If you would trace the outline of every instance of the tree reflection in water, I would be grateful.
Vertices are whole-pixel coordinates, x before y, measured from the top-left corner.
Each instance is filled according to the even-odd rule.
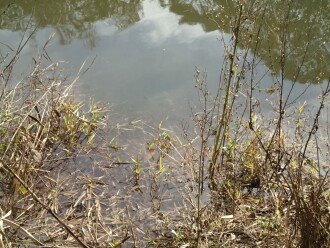
[[[129,1],[115,0],[73,0],[67,1],[63,0],[49,1],[19,0],[21,1],[3,0],[0,4],[1,21],[0,25],[0,29],[8,29],[12,31],[20,31],[26,28],[31,15],[33,23],[39,29],[50,27],[54,28],[59,35],[61,44],[67,44],[76,39],[80,39],[87,40],[89,45],[94,46],[95,32],[92,25],[97,21],[104,20],[111,18],[113,24],[120,30],[127,28],[140,20],[139,14],[143,8],[140,0]]]
[[[328,11],[330,7],[330,2],[326,0],[290,0],[284,1],[262,0],[255,0],[253,1],[239,1],[244,4],[245,14],[245,20],[240,47],[245,49],[248,48],[260,58],[265,64],[269,68],[276,74],[281,70],[280,59],[281,48],[286,49],[286,64],[284,74],[286,79],[303,83],[317,83],[322,81],[328,79],[330,66],[330,28],[330,12]],[[239,11],[237,1],[215,0],[169,0],[168,2],[161,0],[162,4],[169,7],[170,11],[181,16],[181,23],[192,24],[200,23],[206,32],[212,31],[218,29],[226,33],[231,33],[231,24]],[[285,35],[285,45],[281,44],[282,36]],[[256,48],[255,44],[258,38],[260,45]],[[298,69],[300,70],[299,77],[295,78]],[[255,32],[261,27],[258,37]],[[251,35],[253,40],[250,42]]]
[[[284,74],[286,79],[303,83],[316,83],[328,78],[330,55],[330,28],[330,11],[330,2],[326,0],[288,0],[284,1],[262,0],[253,1],[239,1],[244,4],[245,18],[240,46],[241,49],[249,49],[260,58],[273,73],[278,74],[281,69],[280,59],[281,49],[286,49],[286,64]],[[54,28],[59,35],[61,44],[67,44],[76,39],[86,40],[92,48],[95,44],[96,35],[93,24],[97,21],[108,20],[116,26],[118,30],[124,30],[143,18],[143,0],[97,0],[45,1],[23,0],[18,1],[8,0],[3,0],[0,4],[1,21],[0,28],[16,31],[24,30],[32,14],[33,24],[39,29],[50,27]],[[238,1],[216,0],[158,0],[161,6],[168,9],[173,13],[180,16],[180,23],[193,25],[200,24],[206,32],[217,30],[227,33],[231,33],[231,25],[238,12]],[[285,45],[281,43],[285,34]],[[300,70],[298,79],[296,78],[297,70]],[[260,26],[260,31],[257,36],[256,31]],[[261,43],[255,46],[257,40]]]

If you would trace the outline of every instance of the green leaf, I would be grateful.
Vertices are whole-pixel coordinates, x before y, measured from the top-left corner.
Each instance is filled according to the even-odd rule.
[[[64,116],[63,119],[65,124],[68,130],[68,120],[67,116]]]
[[[18,190],[19,192],[19,194],[24,195],[27,193],[27,189],[23,186],[20,186]]]
[[[163,162],[163,158],[162,155],[160,155],[159,160],[159,172],[162,173],[164,172]]]

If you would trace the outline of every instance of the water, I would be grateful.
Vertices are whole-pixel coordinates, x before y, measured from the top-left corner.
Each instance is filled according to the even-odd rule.
[[[232,2],[224,1],[156,1],[152,0],[134,1],[57,1],[53,3],[40,3],[31,0],[22,2],[1,1],[0,8],[2,13],[0,25],[1,51],[3,55],[8,51],[6,44],[15,50],[31,17],[31,26],[36,26],[37,30],[21,55],[24,61],[20,65],[20,71],[27,71],[30,66],[32,57],[41,52],[43,45],[52,33],[56,32],[55,37],[46,50],[53,61],[67,61],[64,65],[69,73],[75,75],[85,60],[89,63],[96,57],[95,61],[88,72],[82,77],[77,86],[75,94],[79,97],[93,97],[103,102],[110,103],[115,111],[132,118],[148,118],[159,120],[167,118],[179,119],[189,112],[188,102],[194,100],[194,71],[196,66],[208,72],[208,84],[216,87],[224,52],[223,44],[219,41],[221,33],[228,37],[226,33],[230,31],[230,23],[237,10]],[[328,48],[330,44],[327,25],[330,19],[329,14],[325,10],[328,5],[327,1],[299,1],[293,14],[294,21],[290,27],[291,34],[288,41],[288,48],[293,50],[288,60],[290,65],[286,77],[288,81],[293,80],[292,68],[296,68],[301,58],[304,46],[310,41],[310,48],[306,56],[306,65],[303,69],[299,81],[305,83],[315,83],[316,73],[320,82],[326,78],[330,60]],[[265,38],[258,55],[261,59],[260,71],[265,71],[272,67],[277,74],[279,70],[278,65],[272,65],[272,57],[279,52],[276,42],[279,38],[280,32],[274,34],[274,30],[264,29],[261,35]],[[263,20],[274,26],[280,24],[276,15],[287,8],[276,2],[269,6],[270,11]],[[211,13],[220,6],[225,9],[221,17]],[[269,73],[264,80],[265,88],[271,84],[271,78]]]
[[[224,43],[229,44],[231,27],[238,11],[234,1],[217,0],[199,1],[157,0],[123,1],[118,0],[86,1],[58,1],[46,3],[32,0],[20,1],[3,0],[0,4],[0,52],[3,57],[16,50],[23,36],[26,27],[37,29],[20,55],[13,79],[14,83],[20,81],[32,67],[32,58],[41,53],[44,45],[50,36],[55,34],[47,48],[47,52],[53,62],[61,61],[66,73],[74,77],[85,60],[85,69],[90,66],[89,70],[79,80],[74,90],[75,97],[81,99],[92,97],[101,102],[109,103],[115,113],[131,120],[140,119],[155,123],[165,120],[176,125],[184,118],[188,118],[190,114],[189,104],[194,105],[197,101],[194,75],[196,67],[206,71],[211,94],[215,91],[218,84],[220,71],[225,53]],[[281,35],[286,32],[285,48],[288,55],[283,76],[284,84],[284,94],[289,94],[292,82],[296,82],[289,103],[299,95],[299,99],[289,106],[293,109],[306,102],[311,111],[315,111],[318,103],[322,84],[329,78],[330,64],[330,23],[329,2],[324,0],[292,1],[290,6],[280,1],[259,0],[260,4],[253,5],[256,21],[244,20],[242,41],[250,37],[244,35],[246,31],[264,24],[260,30],[261,41],[257,50],[253,41],[247,48],[241,41],[239,49],[249,49],[250,59],[255,55],[259,63],[255,70],[258,87],[253,96],[259,98],[262,115],[273,114],[273,108],[278,105],[276,95],[267,94],[267,89],[281,79],[279,56],[281,49]],[[281,21],[288,12],[290,21],[286,23]],[[307,86],[308,92],[300,96]],[[266,11],[264,17],[261,11],[264,7]],[[326,113],[321,117],[326,121]],[[295,77],[297,70],[301,72]],[[311,121],[315,114],[311,113]]]
[[[108,15],[86,16],[84,21],[79,19],[84,17],[82,13],[74,15],[74,11],[57,16],[51,16],[47,19],[40,20],[42,16],[36,16],[36,21],[40,26],[24,51],[24,70],[31,62],[30,58],[41,51],[43,45],[50,35],[55,31],[56,35],[46,50],[53,61],[67,61],[64,65],[72,75],[75,75],[83,62],[87,59],[87,65],[96,56],[95,62],[79,82],[76,89],[79,96],[93,96],[97,100],[112,104],[115,111],[136,118],[151,118],[160,120],[170,116],[177,118],[188,109],[188,101],[192,98],[194,86],[194,72],[195,66],[208,69],[209,80],[216,82],[222,52],[217,38],[220,34],[216,31],[206,33],[200,25],[181,25],[179,16],[160,6],[158,2],[152,1],[144,1],[134,8],[124,9],[132,5],[119,1],[116,9],[112,9],[112,1],[108,7]],[[3,23],[0,33],[1,41],[15,49],[20,39],[24,25],[18,30]],[[28,6],[17,6],[12,10],[21,9],[26,15],[26,20],[33,9],[23,9]],[[35,5],[35,15],[39,14],[38,9],[44,7]],[[87,9],[83,13],[89,14]],[[45,16],[51,14],[46,11]],[[77,19],[70,20],[72,16]],[[82,25],[75,24],[80,21]],[[6,49],[2,45],[1,50]]]
[[[45,43],[51,35],[55,34],[47,48],[47,52],[53,62],[61,61],[66,73],[75,76],[85,60],[85,68],[90,67],[77,83],[74,93],[76,98],[85,99],[92,97],[101,102],[108,103],[112,106],[113,112],[129,119],[141,119],[158,124],[162,119],[175,124],[190,115],[189,103],[196,104],[196,96],[194,75],[196,67],[207,71],[207,79],[211,94],[216,90],[225,51],[223,42],[228,43],[231,37],[230,30],[238,10],[233,1],[218,0],[200,1],[192,0],[180,1],[176,0],[158,1],[152,0],[128,1],[68,1],[42,2],[30,0],[22,1],[4,1],[0,2],[0,51],[2,56],[17,49],[27,27],[37,29],[20,55],[13,81],[18,82],[32,67],[32,58],[41,53]],[[282,2],[261,0],[259,5],[254,5],[253,10],[256,15],[256,22],[244,21],[242,40],[250,38],[244,35],[245,31],[264,23],[259,34],[262,39],[257,50],[253,41],[248,48],[242,43],[238,44],[240,49],[249,49],[249,56],[256,54],[259,63],[255,70],[258,87],[253,96],[259,99],[262,115],[272,114],[273,107],[278,105],[276,96],[270,95],[266,92],[270,86],[282,77],[278,60],[281,47],[281,33],[287,32],[285,47],[287,54],[284,75],[284,94],[288,94],[293,81],[297,81],[291,94],[291,100],[301,97],[289,106],[293,109],[306,101],[311,110],[315,112],[321,90],[320,85],[329,78],[330,65],[330,17],[328,1],[293,1],[290,7]],[[289,23],[280,22],[289,10]],[[267,9],[262,19],[260,6]],[[307,94],[299,95],[309,86]],[[301,70],[299,76],[295,77],[297,70]],[[321,117],[326,121],[327,115]],[[311,111],[311,121],[314,115]]]

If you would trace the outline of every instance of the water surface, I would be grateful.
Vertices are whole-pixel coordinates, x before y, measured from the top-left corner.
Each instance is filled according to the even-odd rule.
[[[36,32],[21,55],[23,62],[19,63],[20,72],[26,71],[32,66],[31,58],[41,51],[47,39],[55,32],[55,37],[46,50],[53,61],[66,61],[63,65],[70,74],[75,75],[85,60],[87,66],[96,58],[90,69],[81,79],[75,89],[76,96],[83,98],[91,96],[101,101],[112,104],[115,112],[134,118],[152,118],[159,121],[168,117],[178,120],[189,113],[188,103],[196,98],[194,90],[194,71],[196,67],[207,71],[210,88],[216,89],[224,53],[223,43],[218,40],[222,37],[229,39],[231,31],[231,26],[238,10],[233,1],[160,0],[120,1],[107,0],[95,1],[63,1],[48,2],[26,0],[22,1],[1,1],[0,7],[1,11],[0,34],[2,44],[0,46],[2,56],[10,50],[4,44],[16,49],[26,27],[36,28]],[[250,46],[251,55],[255,52],[260,59],[259,72],[264,75],[262,88],[266,90],[274,81],[271,75],[280,75],[280,68],[275,59],[280,52],[281,18],[291,7],[290,17],[291,22],[286,31],[290,33],[287,39],[286,49],[291,50],[287,59],[288,65],[284,75],[288,88],[291,81],[296,81],[300,84],[295,91],[298,95],[303,84],[314,84],[321,83],[328,77],[330,56],[329,25],[330,15],[327,10],[329,6],[328,1],[293,1],[292,6],[283,5],[279,2],[259,1],[265,5],[267,10],[261,21],[265,23],[260,33],[262,41],[257,52]],[[301,101],[312,99],[318,94],[319,89],[311,89],[314,93],[304,96]],[[298,78],[294,78],[296,71],[303,60],[304,65]],[[256,27],[258,23],[249,23],[248,28]],[[266,99],[268,94],[260,93],[261,98]],[[261,9],[255,4],[256,14]],[[304,52],[307,45],[308,51]]]

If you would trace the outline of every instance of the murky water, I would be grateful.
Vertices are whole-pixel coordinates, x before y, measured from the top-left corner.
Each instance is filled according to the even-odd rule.
[[[170,0],[164,1],[146,0],[128,1],[82,1],[66,1],[44,2],[31,0],[19,1],[5,1],[0,2],[0,44],[1,54],[4,55],[9,51],[8,46],[15,51],[27,26],[36,27],[36,32],[25,49],[22,56],[24,60],[20,64],[20,71],[26,71],[32,62],[31,57],[41,52],[43,46],[51,34],[55,32],[55,36],[46,50],[53,61],[65,61],[64,66],[71,75],[75,75],[85,60],[87,66],[96,58],[88,72],[81,78],[76,88],[76,96],[81,97],[93,96],[98,100],[112,104],[114,111],[133,118],[152,118],[157,121],[168,117],[178,120],[189,113],[188,103],[194,99],[194,69],[198,67],[207,71],[210,87],[217,85],[224,52],[223,44],[219,40],[221,34],[228,38],[232,20],[237,10],[232,1],[197,1],[193,0],[187,1]],[[294,73],[302,59],[306,61],[297,81],[301,83],[314,83],[321,82],[328,77],[330,58],[329,22],[328,1],[309,1],[305,0],[292,4],[292,22],[288,28],[291,33],[287,41],[287,47],[291,52],[288,58],[289,66],[285,76],[288,81],[295,80]],[[272,58],[279,53],[278,44],[281,33],[266,27],[260,32],[263,39],[258,54],[261,60],[259,71],[267,73],[263,80],[265,88],[272,84],[272,79],[266,69],[271,68],[275,74],[279,72],[279,67],[273,64]],[[262,21],[270,27],[279,25],[279,15],[284,14],[287,7],[276,1],[268,6],[269,10]],[[222,16],[216,16],[214,10],[223,7]],[[308,53],[303,53],[307,43],[309,46]],[[304,100],[313,95],[305,96]],[[255,52],[252,46],[250,51]]]

